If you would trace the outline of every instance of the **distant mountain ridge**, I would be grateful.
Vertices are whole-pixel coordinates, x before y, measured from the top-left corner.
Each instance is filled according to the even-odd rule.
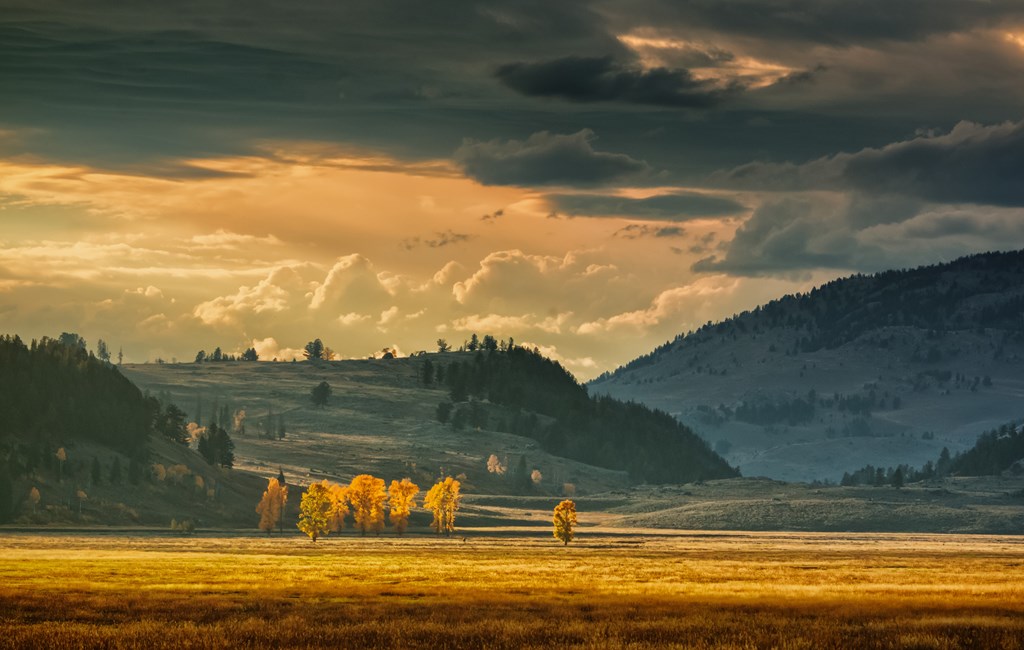
[[[974,254],[943,264],[842,278],[803,294],[786,296],[752,310],[681,336],[589,383],[590,392],[635,400],[666,411],[699,432],[747,475],[759,474],[790,480],[837,479],[846,470],[861,466],[856,461],[918,464],[937,456],[942,446],[964,450],[984,430],[1024,415],[1024,251]]]

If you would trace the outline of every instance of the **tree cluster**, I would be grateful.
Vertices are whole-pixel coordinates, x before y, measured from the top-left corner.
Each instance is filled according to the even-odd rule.
[[[198,452],[205,459],[207,463],[213,466],[220,466],[229,469],[233,467],[234,459],[234,444],[228,432],[220,426],[211,423],[199,437],[198,442]]]
[[[325,479],[310,485],[301,497],[298,528],[315,542],[320,537],[343,528],[346,518],[351,514],[354,527],[364,535],[369,532],[378,534],[384,530],[386,517],[397,534],[402,535],[407,530],[409,518],[421,489],[408,478],[393,480],[387,488],[383,479],[367,474],[362,474],[353,478],[347,486],[339,485]],[[434,485],[424,499],[423,507],[431,510],[434,516],[435,532],[449,534],[454,530],[455,515],[461,499],[459,481],[449,477]]]
[[[884,468],[868,465],[858,470],[844,473],[841,485],[883,485],[894,484],[894,477],[898,471],[900,482],[914,482],[948,476],[995,476],[1005,471],[1015,462],[1024,458],[1024,425],[1009,423],[981,434],[972,449],[952,455],[945,447],[935,461],[928,461],[918,469],[908,465]]]
[[[203,350],[199,350],[195,357],[195,363],[212,362],[245,361],[259,361],[259,356],[254,347],[248,348],[239,355],[224,353],[220,347],[216,347],[211,354]]]

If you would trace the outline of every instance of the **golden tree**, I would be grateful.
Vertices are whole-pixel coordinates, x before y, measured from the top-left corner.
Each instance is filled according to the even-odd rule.
[[[33,514],[37,513],[38,506],[40,502],[41,498],[40,492],[37,487],[33,486],[30,491],[28,499],[32,506]]]
[[[305,533],[315,542],[319,536],[329,533],[328,519],[332,504],[329,482],[325,480],[320,482],[311,484],[301,498],[300,505],[300,517],[297,525],[300,530]]]
[[[64,447],[59,447],[55,453],[55,456],[58,462],[58,481],[62,481],[63,467],[67,459],[67,455]]]
[[[329,488],[330,507],[328,511],[328,527],[331,532],[337,532],[343,528],[345,517],[349,514],[348,499],[347,500],[348,487],[330,483]]]
[[[408,478],[404,478],[400,481],[392,480],[389,489],[390,521],[399,535],[403,534],[407,527],[411,509],[416,505],[415,498],[418,494],[420,488]]]
[[[256,512],[260,514],[259,529],[265,531],[270,534],[275,527],[280,527],[287,499],[288,486],[280,484],[277,478],[269,478],[268,486],[256,508]]]
[[[577,518],[576,507],[574,501],[565,499],[554,508],[554,515],[553,519],[554,527],[554,537],[562,541],[566,545],[574,539],[574,529],[577,523]]]
[[[433,486],[428,492],[424,500],[424,507],[430,509],[433,514],[432,526],[437,534],[443,532],[447,535],[454,531],[455,514],[458,509],[461,500],[460,489],[460,482],[452,477],[447,477]]]
[[[348,488],[348,500],[352,507],[353,517],[356,525],[364,535],[368,530],[378,533],[383,529],[387,496],[384,480],[368,474],[363,474],[354,477]]]

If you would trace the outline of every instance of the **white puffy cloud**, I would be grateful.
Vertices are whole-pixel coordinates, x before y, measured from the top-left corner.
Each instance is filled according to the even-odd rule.
[[[273,270],[264,280],[253,286],[241,286],[235,294],[216,298],[197,304],[193,311],[193,315],[207,325],[227,325],[239,323],[244,316],[251,314],[259,315],[268,312],[283,312],[294,306],[292,299],[296,289],[303,285],[301,277],[297,271],[289,266]]]

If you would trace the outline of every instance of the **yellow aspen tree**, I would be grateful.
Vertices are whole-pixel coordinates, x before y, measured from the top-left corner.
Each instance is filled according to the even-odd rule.
[[[256,508],[256,512],[260,515],[259,529],[265,531],[269,534],[279,525],[283,515],[284,506],[287,500],[287,486],[281,486],[276,478],[269,478],[268,486]]]
[[[65,450],[62,446],[56,451],[55,456],[58,462],[58,481],[62,481],[63,466],[67,459],[67,455]]]
[[[390,522],[400,536],[407,530],[408,521],[412,508],[416,506],[415,499],[419,492],[419,487],[408,478],[404,478],[400,481],[392,480],[389,488]]]
[[[41,497],[40,493],[37,487],[33,486],[29,493],[29,501],[32,506],[33,514],[37,513],[38,504],[40,503]]]
[[[461,485],[459,481],[451,477],[447,477],[433,486],[428,492],[424,500],[424,506],[432,511],[433,517],[432,527],[439,534],[443,532],[447,535],[454,531],[455,514],[459,507],[461,499],[460,489]]]
[[[348,487],[348,500],[351,505],[356,527],[358,527],[364,536],[368,530],[378,533],[383,529],[387,496],[384,480],[368,474],[363,474],[355,477]]]
[[[297,525],[299,529],[310,537],[314,544],[319,536],[327,534],[330,530],[328,524],[328,514],[331,508],[330,483],[325,480],[318,483],[312,483],[301,497],[300,506],[300,517]]]
[[[553,524],[554,522],[554,537],[562,541],[565,546],[574,539],[574,529],[577,523],[577,518],[576,507],[574,501],[565,499],[554,508]]]
[[[345,518],[350,512],[348,505],[348,487],[331,483],[329,488],[330,506],[328,513],[328,526],[331,532],[337,532],[343,528]]]

